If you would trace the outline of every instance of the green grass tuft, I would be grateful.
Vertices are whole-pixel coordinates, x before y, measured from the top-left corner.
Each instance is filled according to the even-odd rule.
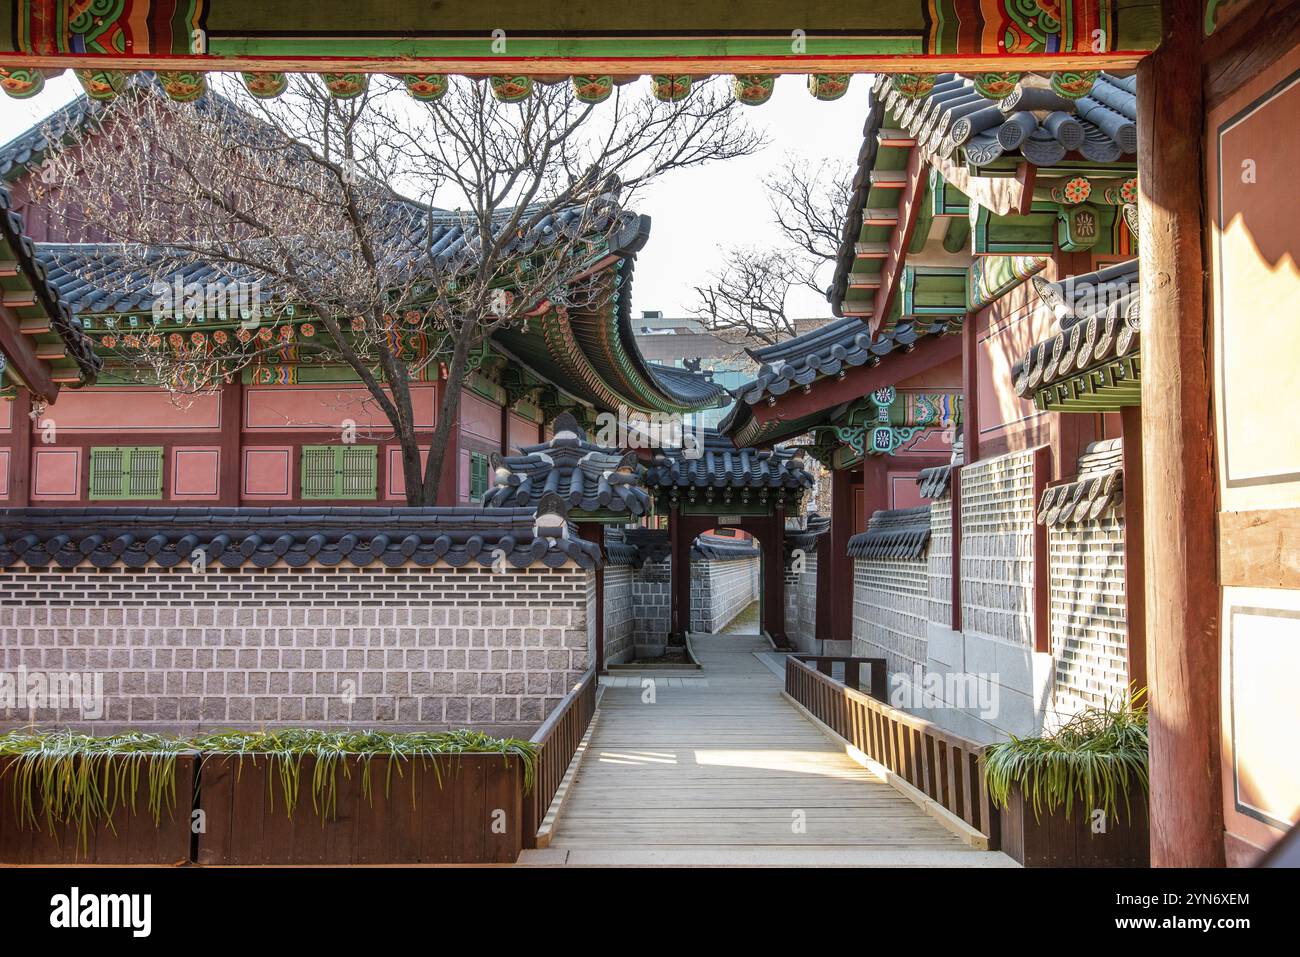
[[[1089,708],[1076,715],[1049,736],[1011,739],[988,746],[981,757],[990,798],[996,806],[1006,808],[1012,784],[1018,784],[1037,817],[1063,807],[1068,819],[1078,799],[1086,809],[1102,808],[1109,819],[1116,819],[1120,798],[1131,821],[1130,795],[1139,788],[1143,801],[1148,790],[1148,718],[1144,691],[1137,691],[1105,706]]]

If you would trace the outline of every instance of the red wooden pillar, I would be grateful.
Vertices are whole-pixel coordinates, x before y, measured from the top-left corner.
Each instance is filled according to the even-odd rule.
[[[1203,127],[1204,105],[1201,67],[1201,4],[1163,3],[1163,38],[1157,51],[1141,61],[1138,71],[1138,151],[1142,330],[1142,473],[1156,478],[1143,489],[1147,654],[1150,710],[1150,809],[1152,866],[1223,866],[1224,832],[1218,710],[1220,698],[1219,605],[1211,380],[1204,293]]]
[[[854,491],[849,470],[834,470],[832,474],[832,511],[827,553],[824,557],[829,568],[832,581],[830,607],[830,633],[825,636],[838,641],[850,641],[852,634],[852,564],[848,556],[848,540],[853,535]]]
[[[584,540],[595,543],[601,551],[601,562],[595,570],[595,661],[597,674],[605,671],[605,586],[603,524],[596,522],[578,522],[578,532]]]
[[[669,644],[684,645],[686,633],[690,626],[690,551],[691,539],[683,528],[684,520],[680,503],[672,503],[669,515],[669,526],[671,557],[670,572],[670,599],[671,623]]]
[[[9,469],[9,504],[13,507],[26,507],[30,505],[30,480],[33,467],[32,454],[32,444],[33,422],[30,416],[32,405],[30,392],[27,388],[19,387],[11,404],[11,439]]]
[[[788,639],[786,633],[784,538],[785,515],[784,502],[778,502],[770,523],[770,531],[763,545],[765,580],[763,587],[764,593],[760,606],[766,620],[765,627],[777,647],[788,647]]]
[[[218,487],[220,506],[235,507],[240,505],[243,488],[242,442],[244,419],[244,389],[242,380],[237,373],[232,381],[223,385],[220,395],[220,410],[221,436],[220,441]]]

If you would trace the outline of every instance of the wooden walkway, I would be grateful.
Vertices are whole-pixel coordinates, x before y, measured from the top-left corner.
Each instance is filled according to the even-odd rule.
[[[780,695],[781,682],[753,653],[769,649],[760,637],[731,635],[692,638],[703,671],[633,675],[607,679],[593,736],[548,848],[525,852],[520,864],[561,866],[696,865],[860,866],[864,865],[1011,866],[1004,854],[975,851],[881,779],[852,761]]]

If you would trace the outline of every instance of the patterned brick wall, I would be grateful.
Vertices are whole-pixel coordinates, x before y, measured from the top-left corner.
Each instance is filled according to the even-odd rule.
[[[1052,650],[1055,657],[1054,706],[1059,713],[1072,713],[1089,704],[1102,704],[1122,694],[1128,685],[1124,536],[1123,518],[1113,512],[1096,521],[1056,527],[1049,530]]]
[[[636,571],[632,565],[612,565],[605,568],[604,575],[604,634],[605,660],[607,664],[623,662],[633,657],[633,643],[636,626],[633,599],[634,578]]]
[[[96,726],[188,731],[213,728],[303,724],[336,727],[473,727],[510,733],[531,732],[585,671],[594,649],[594,573],[573,567],[551,569],[540,566],[500,574],[477,567],[215,570],[197,576],[186,569],[16,570],[0,573],[0,671],[102,672],[106,715]],[[77,712],[0,713],[0,727],[39,722],[77,723]]]
[[[926,560],[856,559],[854,565],[853,656],[886,657],[889,674],[903,672],[911,676],[914,665],[926,665],[927,617],[929,606],[929,588]]]
[[[1033,540],[1035,521],[1033,450],[1026,450],[975,463],[960,470],[962,535],[961,560],[963,629],[1032,648],[1032,612]]]
[[[747,607],[759,598],[759,557],[731,561],[697,560],[691,563],[691,631],[713,633],[721,630]]]
[[[931,524],[931,536],[926,555],[929,580],[929,619],[946,626],[951,621],[952,589],[952,502],[950,497],[931,502],[930,520]]]
[[[802,573],[795,573],[788,564],[785,573],[786,625],[787,635],[798,650],[805,652],[819,652],[816,631],[816,590],[818,555],[816,551],[808,551],[805,555],[805,563]]]
[[[635,573],[632,583],[633,627],[633,641],[638,644],[664,645],[671,626],[671,559],[658,562],[646,561]]]

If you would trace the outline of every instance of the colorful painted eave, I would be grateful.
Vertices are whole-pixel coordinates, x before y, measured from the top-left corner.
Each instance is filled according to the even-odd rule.
[[[607,85],[590,81],[641,74],[663,76],[666,95],[674,95],[695,76],[723,71],[735,73],[738,93],[760,103],[771,89],[755,76],[801,72],[832,80],[812,81],[827,96],[843,92],[838,73],[921,70],[940,57],[946,70],[1034,65],[1041,69],[1078,69],[1088,64],[1112,68],[1131,67],[1158,42],[1161,10],[1157,0],[1061,0],[1048,6],[1004,0],[908,0],[887,4],[810,3],[794,17],[786,8],[754,0],[674,0],[654,5],[561,6],[544,10],[529,0],[498,0],[488,9],[473,0],[445,0],[436,11],[400,0],[335,0],[289,5],[250,0],[110,0],[90,6],[78,0],[6,0],[0,4],[0,63],[7,69],[7,86],[22,96],[41,81],[40,70],[76,66],[87,71],[164,69],[193,86],[208,71],[334,73],[343,96],[351,92],[353,74],[392,73],[409,77],[415,96],[437,95],[435,76],[451,73],[496,76],[507,95],[518,96],[533,81],[573,74],[598,98]]]
[[[11,210],[9,192],[0,186],[0,354],[5,359],[0,379],[0,391],[18,382],[28,388],[39,401],[54,402],[61,385],[80,386],[93,383],[102,365],[80,325],[49,279],[30,238],[24,234],[21,216]]]

